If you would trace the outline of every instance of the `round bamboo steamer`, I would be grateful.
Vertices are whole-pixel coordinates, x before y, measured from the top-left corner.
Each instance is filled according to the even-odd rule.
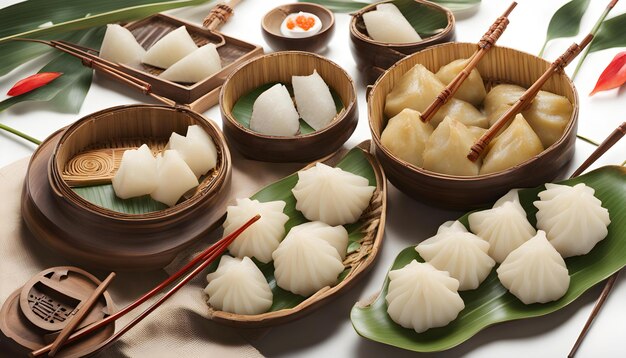
[[[453,14],[449,9],[432,2],[421,0],[415,0],[416,6],[427,6],[437,11],[444,13],[448,21],[447,26],[438,33],[432,36],[425,38],[418,42],[398,44],[375,41],[368,36],[363,19],[363,14],[367,12],[375,10],[378,4],[390,2],[391,1],[382,1],[367,6],[353,14],[349,27],[350,31],[350,47],[358,69],[363,73],[368,84],[374,83],[385,71],[397,62],[407,56],[433,45],[454,41],[456,36],[455,33],[455,18]]]
[[[326,58],[312,53],[295,51],[286,51],[265,55],[246,62],[227,78],[220,93],[220,107],[223,123],[223,130],[230,145],[238,150],[244,155],[252,159],[271,162],[306,162],[321,158],[334,152],[345,143],[354,131],[358,122],[358,114],[355,85],[348,73],[339,66]],[[327,127],[308,134],[292,136],[274,136],[262,134],[245,127],[234,118],[232,111],[234,106],[240,97],[265,84],[275,82],[290,83],[292,75],[305,76],[312,74],[315,69],[330,88],[334,90],[340,97],[344,107]]]
[[[435,46],[412,55],[394,65],[378,79],[367,95],[369,124],[377,155],[389,179],[399,190],[416,199],[438,207],[465,210],[484,206],[493,202],[512,188],[533,187],[549,182],[557,177],[574,156],[579,105],[576,87],[564,72],[554,74],[545,84],[542,89],[565,97],[574,105],[571,117],[561,138],[541,153],[525,162],[500,172],[470,177],[448,175],[432,172],[415,166],[396,157],[381,144],[381,134],[388,121],[384,114],[386,96],[405,73],[417,64],[421,64],[434,73],[442,66],[456,59],[469,58],[476,49],[476,45],[468,43],[451,43]],[[486,84],[509,83],[527,87],[531,86],[550,66],[549,62],[535,56],[510,48],[494,46],[478,64],[477,68]]]
[[[92,267],[113,270],[146,270],[164,267],[183,249],[215,228],[227,201],[230,189],[231,161],[229,150],[224,138],[215,123],[188,109],[154,105],[130,105],[110,108],[84,117],[63,131],[57,132],[43,142],[34,154],[29,165],[23,196],[22,214],[29,229],[40,242],[73,261]],[[217,168],[205,177],[191,197],[168,209],[142,214],[132,214],[122,213],[101,207],[84,199],[72,190],[63,177],[72,158],[87,150],[102,148],[126,147],[135,148],[146,142],[159,142],[164,146],[173,131],[185,135],[187,125],[199,124],[212,138],[218,151]]]

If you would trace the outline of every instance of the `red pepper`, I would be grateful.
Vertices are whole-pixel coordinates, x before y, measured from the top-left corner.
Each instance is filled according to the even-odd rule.
[[[47,84],[63,74],[59,72],[45,72],[43,73],[38,73],[25,78],[17,82],[7,93],[8,96],[17,96],[26,93],[43,86]]]
[[[626,83],[626,51],[617,54],[600,76],[593,90],[590,94],[590,96],[598,92],[617,88]]]

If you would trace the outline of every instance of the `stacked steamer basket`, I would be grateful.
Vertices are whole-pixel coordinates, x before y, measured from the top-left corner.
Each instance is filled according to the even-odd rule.
[[[178,252],[213,229],[228,196],[231,173],[231,162],[228,148],[221,132],[213,122],[188,109],[154,105],[130,105],[110,108],[84,117],[63,131],[55,133],[40,146],[31,160],[23,195],[22,213],[28,227],[41,243],[56,250],[72,260],[89,266],[119,270],[142,270],[162,267],[168,264]],[[136,148],[147,142],[153,151],[164,148],[172,132],[183,134],[189,125],[198,125],[211,137],[217,149],[217,166],[204,176],[196,190],[173,207],[152,212],[130,213],[120,212],[94,204],[76,193],[71,186],[89,185],[109,182],[118,166],[124,150]]]

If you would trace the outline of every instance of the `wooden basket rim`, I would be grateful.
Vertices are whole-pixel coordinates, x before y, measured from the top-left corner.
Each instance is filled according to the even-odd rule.
[[[565,78],[573,93],[574,101],[572,102],[573,110],[568,123],[560,138],[554,143],[540,153],[521,163],[502,171],[474,176],[463,176],[444,174],[431,171],[418,167],[399,158],[392,154],[382,143],[380,137],[373,128],[372,109],[371,103],[376,90],[382,81],[394,70],[404,64],[404,62],[411,62],[419,53],[435,51],[445,47],[464,46],[477,46],[473,43],[461,42],[456,42],[452,43],[445,43],[432,46],[408,56],[399,61],[384,72],[376,81],[369,92],[366,99],[368,108],[368,122],[372,139],[376,145],[378,150],[382,151],[385,155],[397,164],[400,165],[414,173],[447,181],[460,182],[479,182],[483,180],[509,176],[520,168],[525,166],[544,156],[548,153],[558,149],[562,143],[566,141],[568,136],[576,125],[576,120],[579,113],[579,105],[578,92],[573,82],[565,72],[563,72]],[[508,50],[513,51],[525,56],[530,56],[545,63],[547,69],[551,63],[544,59],[523,51],[503,46],[494,45],[491,51]]]

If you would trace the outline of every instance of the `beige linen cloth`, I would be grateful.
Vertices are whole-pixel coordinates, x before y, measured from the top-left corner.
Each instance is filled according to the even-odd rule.
[[[200,274],[136,326],[123,336],[120,340],[98,355],[98,357],[169,357],[176,356],[188,358],[195,357],[260,357],[260,353],[241,336],[254,337],[259,333],[240,331],[214,323],[205,318],[207,310],[201,289],[206,285],[205,274]],[[0,265],[0,304],[4,303],[8,296],[34,275],[44,269],[52,266],[73,265],[70,261],[41,245],[28,230],[21,217],[20,211],[22,187],[29,160],[24,159],[0,169]],[[179,256],[175,261],[163,270],[136,273],[118,272],[109,290],[118,308],[131,302],[155,286],[183,265],[196,253],[207,247],[222,232],[216,232]],[[247,197],[263,186],[291,173],[300,168],[302,164],[267,164],[244,159],[233,150],[233,181],[231,191],[231,201],[238,197]],[[119,329],[135,316],[132,311],[129,316],[118,320],[115,326]],[[87,270],[103,280],[107,271]],[[133,312],[139,312],[155,300],[151,300]]]

